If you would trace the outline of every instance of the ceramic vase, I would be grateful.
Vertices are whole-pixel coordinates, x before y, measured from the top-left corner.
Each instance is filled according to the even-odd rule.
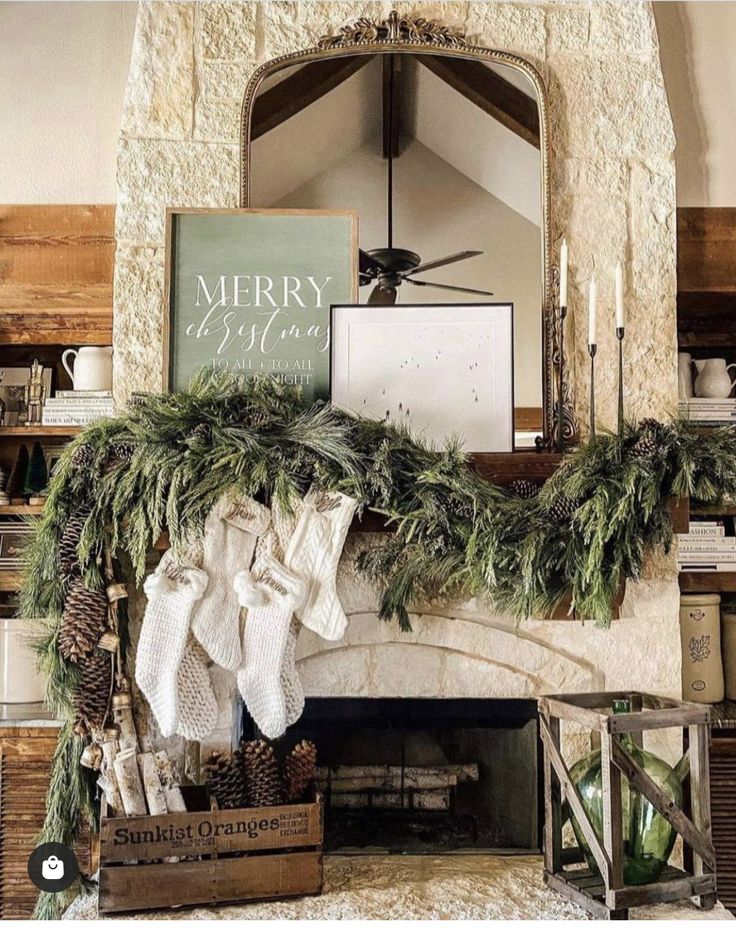
[[[724,612],[721,616],[721,623],[722,651],[724,678],[724,690],[726,698],[736,701],[736,613]]]
[[[687,400],[692,398],[694,394],[692,372],[692,356],[688,353],[683,352],[678,354],[678,395],[680,400]]]
[[[727,365],[725,359],[715,358],[694,361],[697,372],[694,387],[696,396],[703,398],[724,399],[729,397],[736,380],[732,381],[729,375],[730,368],[736,368],[736,364]]]
[[[724,699],[724,679],[721,646],[720,595],[714,594],[680,595],[680,624],[682,655],[682,696],[684,700],[705,703],[718,703]]]

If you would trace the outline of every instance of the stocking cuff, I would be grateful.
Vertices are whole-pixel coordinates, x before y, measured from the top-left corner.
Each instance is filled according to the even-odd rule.
[[[194,601],[202,596],[208,583],[208,575],[202,570],[177,564],[168,551],[163,557],[155,573],[151,574],[144,583],[144,592],[148,598],[165,594],[171,591],[179,591],[188,593]]]
[[[221,518],[232,525],[244,531],[257,536],[263,535],[269,527],[271,520],[270,510],[262,504],[252,498],[246,496],[227,500],[222,500],[216,509],[220,512]]]
[[[265,554],[255,564],[252,571],[252,577],[255,588],[259,589],[267,598],[271,602],[278,605],[289,605],[295,609],[301,606],[305,598],[307,590],[303,578],[291,572],[271,554]]]
[[[335,525],[347,524],[351,522],[358,504],[357,500],[344,493],[333,491],[325,491],[312,487],[305,496],[304,503],[312,507],[316,512],[326,517]]]

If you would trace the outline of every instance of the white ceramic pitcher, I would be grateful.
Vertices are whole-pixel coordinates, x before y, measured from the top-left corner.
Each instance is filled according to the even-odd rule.
[[[65,350],[62,355],[62,363],[73,382],[74,391],[108,391],[112,389],[112,360],[113,348],[109,346],[104,347],[84,346],[78,350],[72,349]],[[75,356],[73,371],[66,359],[71,355]]]
[[[736,383],[736,379],[732,382],[729,375],[730,368],[736,368],[736,364],[726,365],[725,359],[716,358],[699,360],[694,361],[697,371],[694,387],[696,396],[703,398],[718,398],[723,399],[729,397],[732,389]]]

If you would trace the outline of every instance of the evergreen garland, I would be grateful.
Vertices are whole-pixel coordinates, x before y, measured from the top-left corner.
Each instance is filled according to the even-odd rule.
[[[184,393],[149,395],[134,400],[126,414],[96,423],[67,447],[49,484],[47,503],[28,546],[20,615],[50,621],[39,655],[48,679],[48,702],[53,712],[65,721],[52,771],[42,839],[72,844],[82,817],[93,818],[90,778],[79,763],[83,742],[71,732],[72,699],[79,676],[79,665],[64,660],[58,652],[58,633],[69,580],[58,548],[69,522],[84,520],[77,552],[79,571],[90,589],[103,585],[99,562],[105,548],[126,555],[138,584],[143,579],[147,552],[166,528],[175,549],[192,536],[201,536],[210,509],[227,490],[286,504],[313,484],[343,491],[384,515],[392,536],[359,557],[359,569],[383,587],[380,616],[397,618],[402,629],[410,629],[408,606],[448,596],[482,595],[501,610],[520,617],[544,616],[570,591],[574,613],[607,626],[621,577],[637,578],[647,549],[671,546],[672,532],[668,503],[671,496],[690,496],[709,504],[736,493],[736,427],[722,427],[705,436],[685,423],[626,425],[623,439],[603,433],[571,453],[535,497],[519,497],[480,478],[456,443],[434,452],[403,429],[383,422],[354,418],[322,402],[306,407],[298,390],[262,377],[251,384],[234,376],[201,374]],[[53,894],[40,899],[36,915],[49,918],[59,910]]]

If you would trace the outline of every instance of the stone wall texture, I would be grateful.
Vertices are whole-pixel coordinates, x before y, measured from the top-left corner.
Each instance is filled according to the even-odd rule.
[[[276,56],[314,45],[319,36],[361,16],[383,18],[393,8],[461,27],[476,44],[517,53],[537,65],[548,89],[550,108],[553,243],[555,252],[564,234],[571,253],[570,336],[573,393],[582,422],[588,416],[586,282],[595,273],[599,289],[598,413],[600,422],[613,425],[616,409],[616,374],[613,326],[613,266],[625,259],[627,316],[626,379],[628,414],[665,416],[676,404],[675,219],[674,136],[664,88],[651,6],[642,2],[423,2],[419,3],[349,2],[144,2],[140,4],[119,146],[115,320],[115,391],[121,401],[133,391],[161,388],[164,269],[165,207],[238,205],[239,111],[245,87],[256,66]],[[376,623],[374,598],[345,570],[341,590],[354,620],[344,642],[336,650],[304,637],[300,666],[310,693],[402,694],[407,669],[417,674],[416,694],[465,695],[484,694],[525,695],[556,688],[636,687],[679,692],[678,595],[670,565],[655,582],[629,588],[627,617],[606,633],[574,622],[511,622],[498,619],[489,609],[465,609],[422,617],[414,634],[407,637]]]

